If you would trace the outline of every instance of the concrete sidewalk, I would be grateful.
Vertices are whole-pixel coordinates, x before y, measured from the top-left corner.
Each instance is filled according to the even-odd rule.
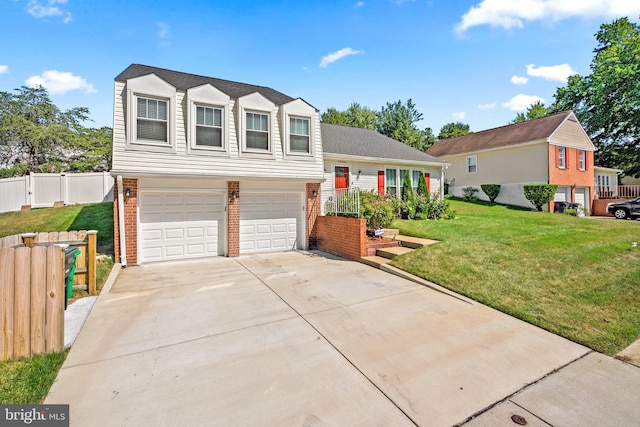
[[[55,382],[45,403],[69,403],[71,410],[71,425],[226,425],[346,425],[456,425],[470,420],[477,425],[512,425],[510,410],[524,411],[526,420],[572,425],[578,414],[593,412],[608,415],[607,420],[629,424],[629,419],[640,420],[637,397],[640,370],[464,298],[443,293],[365,265],[317,253],[289,252],[235,258],[217,258],[146,265],[124,269],[109,292],[99,297]],[[614,400],[605,398],[611,388],[628,391]]]

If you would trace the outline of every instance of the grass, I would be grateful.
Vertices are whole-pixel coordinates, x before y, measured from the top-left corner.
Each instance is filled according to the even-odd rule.
[[[441,240],[438,244],[415,251],[393,261],[395,266],[485,304],[603,353],[613,355],[640,337],[640,247],[632,248],[632,242],[640,242],[640,222],[589,219],[531,211],[484,202],[465,202],[451,199],[451,207],[457,211],[458,219],[446,221],[396,221],[393,226],[404,234]]]
[[[101,255],[97,264],[97,287],[100,291],[113,266],[113,203],[101,203],[97,204],[67,206],[60,208],[35,209],[30,211],[12,212],[0,214],[0,237],[30,232],[44,232],[98,229],[97,242],[97,252]],[[10,361],[0,362],[0,404],[41,403],[46,396],[66,356],[66,352],[36,356],[18,361]],[[89,294],[85,291],[74,291],[71,302]]]
[[[33,404],[42,403],[55,379],[60,368],[65,360],[67,352],[65,352],[34,356],[30,358],[17,361],[8,361],[0,362],[0,404]]]

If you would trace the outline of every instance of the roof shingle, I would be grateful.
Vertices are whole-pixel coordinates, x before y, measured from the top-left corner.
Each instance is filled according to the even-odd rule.
[[[323,147],[323,151],[327,153],[354,156],[413,161],[420,162],[440,163],[444,164],[446,162],[372,130],[324,123],[321,123],[321,131]]]
[[[434,156],[443,156],[467,153],[483,150],[514,145],[528,142],[544,140],[550,137],[553,133],[563,122],[568,117],[574,113],[567,111],[542,118],[473,133],[459,137],[439,141],[427,150],[427,153]]]
[[[121,82],[125,82],[129,79],[146,75],[154,74],[179,90],[184,91],[188,89],[206,84],[210,84],[229,96],[234,99],[253,93],[258,92],[276,105],[283,105],[295,99],[282,93],[270,88],[203,76],[180,72],[149,66],[138,64],[131,64],[115,78],[115,81]]]

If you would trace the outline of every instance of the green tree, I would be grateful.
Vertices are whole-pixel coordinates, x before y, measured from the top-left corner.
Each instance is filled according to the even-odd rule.
[[[542,101],[536,101],[527,108],[526,113],[518,113],[516,117],[509,123],[512,124],[519,123],[540,118],[545,117],[553,113],[553,111],[551,108],[547,108]]]
[[[23,175],[28,172],[50,172],[104,170],[109,169],[111,154],[111,128],[87,129],[81,124],[89,118],[88,108],[78,107],[63,111],[53,104],[46,89],[41,87],[31,88],[22,86],[13,93],[0,92],[0,166],[3,170],[1,176],[12,176]]]
[[[438,136],[438,140],[440,140],[462,136],[472,133],[469,125],[461,122],[452,122],[446,124],[442,127]]]
[[[334,108],[329,108],[326,112],[321,115],[322,122],[327,123],[354,127],[375,130],[377,125],[378,117],[378,113],[370,108],[362,106],[354,101],[345,111],[339,111]]]
[[[417,189],[417,195],[424,196],[428,198],[429,198],[430,195],[427,187],[426,180],[423,173],[420,173],[420,176]]]
[[[554,111],[573,110],[598,149],[596,153],[596,162],[601,165],[623,169],[626,175],[640,176],[640,26],[626,18],[620,18],[610,23],[602,24],[596,35],[597,45],[594,51],[595,55],[590,65],[590,73],[584,76],[576,75],[570,77],[566,86],[558,88],[555,94]]]
[[[399,100],[394,103],[387,103],[379,112],[377,131],[389,137],[400,141],[423,152],[437,141],[431,129],[427,128],[421,130],[416,126],[416,122],[422,120],[423,115],[417,111],[411,99],[404,104]]]

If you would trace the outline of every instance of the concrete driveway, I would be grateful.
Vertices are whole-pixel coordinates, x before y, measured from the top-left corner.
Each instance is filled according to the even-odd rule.
[[[289,252],[234,258],[215,258],[153,264],[123,269],[110,292],[100,295],[45,402],[70,404],[72,425],[153,426],[198,425],[304,426],[455,425],[501,401],[498,410],[508,412],[505,399],[556,370],[586,355],[590,350],[477,303],[437,291],[365,265],[315,253]]]

